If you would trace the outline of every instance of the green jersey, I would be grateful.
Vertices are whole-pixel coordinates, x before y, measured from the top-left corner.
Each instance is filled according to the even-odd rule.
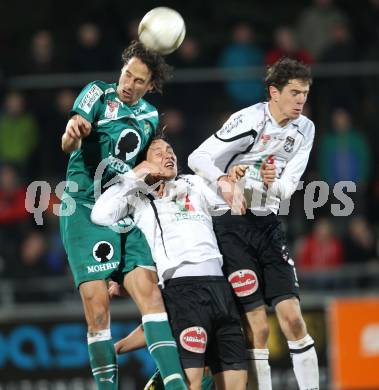
[[[77,183],[78,189],[71,186],[65,190],[71,197],[85,201],[94,202],[94,188],[95,182],[102,186],[118,173],[123,173],[133,168],[140,154],[148,145],[157,128],[159,118],[156,108],[142,98],[135,104],[130,106],[119,99],[116,91],[117,83],[111,84],[100,81],[94,81],[86,86],[78,96],[71,111],[71,115],[78,114],[92,123],[92,130],[90,135],[82,140],[81,148],[71,153],[67,171],[66,180]]]

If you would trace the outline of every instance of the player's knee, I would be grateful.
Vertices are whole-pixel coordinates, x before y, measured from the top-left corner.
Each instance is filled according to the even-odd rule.
[[[260,339],[265,340],[267,340],[269,336],[269,326],[267,322],[268,321],[264,322],[263,322],[258,326],[257,331],[257,335]]]
[[[164,305],[162,296],[160,291],[158,287],[156,287],[152,289],[152,290],[150,298],[150,306],[156,310],[160,309],[161,307],[164,311]]]
[[[282,319],[285,324],[286,327],[290,330],[292,334],[296,335],[300,335],[306,332],[306,328],[305,323],[301,315],[302,314],[294,313],[286,313]]]
[[[144,313],[165,311],[165,309],[161,293],[158,287],[156,285],[152,288],[150,288],[148,292],[146,291],[141,294],[136,294],[136,303],[139,307],[141,312]]]
[[[96,331],[105,329],[110,326],[109,325],[109,313],[108,308],[104,305],[98,305],[93,308],[92,309],[90,314],[87,314],[87,319],[88,331],[91,332],[96,332]]]
[[[108,328],[109,324],[109,308],[107,303],[97,299],[90,299],[86,301],[87,312],[86,316],[88,328],[89,332],[100,330]]]
[[[267,321],[260,321],[258,322],[254,322],[254,324],[245,325],[245,335],[247,343],[249,348],[266,348],[267,341],[269,336],[269,326]]]
[[[256,325],[252,330],[254,337],[253,343],[255,347],[260,348],[261,348],[266,345],[269,335],[269,326],[267,322],[260,322],[262,323]]]

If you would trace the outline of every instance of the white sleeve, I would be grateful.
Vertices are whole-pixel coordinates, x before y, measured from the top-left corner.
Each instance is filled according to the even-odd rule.
[[[279,197],[282,200],[290,198],[296,190],[301,177],[305,171],[309,158],[310,153],[312,148],[314,137],[314,127],[312,123],[311,132],[307,138],[304,138],[303,143],[300,148],[298,152],[288,162],[284,169],[280,178],[275,180],[273,184],[270,187],[268,191],[271,195]]]
[[[104,226],[108,226],[112,225],[121,219],[125,218],[129,211],[132,196],[131,193],[140,188],[141,184],[133,171],[130,171],[125,174],[120,176],[121,180],[107,189],[96,201],[91,213],[91,221],[96,224]]]
[[[250,121],[247,115],[241,112],[237,112],[231,116],[221,129],[202,143],[195,151],[191,153],[188,159],[188,165],[195,173],[211,182],[216,182],[219,177],[225,175],[228,167],[235,156],[242,152],[246,151],[253,146],[257,133],[251,126]]]

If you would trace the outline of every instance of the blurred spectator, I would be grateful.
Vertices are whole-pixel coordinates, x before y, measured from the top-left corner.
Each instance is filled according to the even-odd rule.
[[[92,72],[114,69],[115,63],[115,45],[113,40],[108,40],[106,45],[104,41],[102,32],[99,26],[94,23],[84,23],[79,26],[77,33],[77,43],[72,56],[72,70],[78,72]]]
[[[138,29],[141,19],[136,18],[138,19],[133,19],[126,24],[127,32],[127,37],[128,41],[138,40]]]
[[[57,72],[61,72],[65,70],[65,62],[63,52],[61,48],[57,48],[51,31],[45,30],[40,30],[33,35],[29,43],[28,51],[28,55],[25,59],[25,53],[23,58],[19,60],[14,69],[17,73],[26,74],[45,74]]]
[[[346,252],[346,262],[350,263],[361,264],[371,261],[377,261],[378,258],[376,250],[376,245],[374,233],[366,218],[362,216],[355,216],[350,221],[348,227],[348,231],[344,241],[344,244]]]
[[[378,47],[379,19],[379,0],[369,0],[360,6],[353,10],[353,14],[351,19],[355,26],[356,39],[357,39],[360,49],[364,49],[361,51],[366,51],[371,48]]]
[[[37,145],[39,138],[38,130],[36,122],[33,116],[25,111],[25,101],[23,95],[18,92],[10,92],[5,96],[4,110],[0,118],[0,162],[16,164],[19,168],[26,169],[29,160]]]
[[[333,227],[330,221],[325,218],[321,218],[315,221],[311,234],[305,237],[303,241],[299,246],[296,261],[297,266],[300,271],[307,271],[322,270],[326,271],[340,267],[345,261],[343,246],[341,240],[333,234]]]
[[[30,230],[25,236],[21,243],[19,243],[19,256],[9,265],[6,276],[19,281],[15,285],[15,297],[17,302],[47,301],[49,298],[47,294],[42,289],[38,289],[33,283],[33,278],[40,278],[49,275],[46,259],[47,249],[47,241],[44,235],[40,232],[36,230]]]
[[[295,59],[304,63],[309,64],[313,63],[313,59],[311,55],[307,50],[299,48],[295,35],[292,29],[286,26],[282,26],[275,30],[274,35],[274,39],[275,47],[267,52],[265,59],[266,65],[271,65],[283,57],[289,57]]]
[[[246,23],[239,23],[233,28],[232,35],[232,42],[227,45],[222,51],[220,61],[220,67],[224,69],[250,67],[262,67],[264,64],[263,52],[258,46],[255,41],[255,33],[251,26]],[[238,80],[231,80],[226,82],[226,89],[230,97],[236,108],[240,108],[254,104],[261,100],[264,95],[264,87],[259,77],[255,78],[251,78]]]
[[[351,34],[351,32],[348,26],[345,22],[336,22],[331,25],[330,34],[330,40],[328,45],[324,49],[321,55],[320,61],[323,62],[337,63],[338,62],[350,62],[355,60],[356,56],[354,43]]]
[[[370,176],[371,162],[371,155],[369,145],[364,135],[354,129],[349,112],[342,108],[333,111],[331,119],[332,123],[332,131],[325,133],[321,138],[318,155],[319,163],[319,171],[321,178],[329,184],[333,185],[340,181],[352,181],[358,184],[366,184]]]
[[[51,32],[47,31],[40,31],[34,35],[32,42],[31,51],[31,61],[27,62],[28,67],[27,72],[30,73],[50,73],[58,70],[62,70],[62,66],[61,62],[57,60],[55,52],[55,48],[53,38]]]
[[[300,46],[308,50],[313,57],[317,60],[321,54],[329,44],[331,27],[338,21],[344,21],[346,18],[342,11],[335,7],[332,0],[313,0],[313,5],[305,9],[301,14],[298,20],[298,35]]]
[[[327,106],[333,108],[342,106],[354,112],[357,107],[356,97],[357,95],[356,78],[350,77],[337,77],[339,76],[326,79],[324,79],[320,85],[322,92],[322,103]],[[356,51],[349,27],[345,22],[337,22],[331,25],[331,38],[329,44],[321,54],[320,61],[324,63],[333,63],[352,62],[356,60]]]
[[[61,149],[61,138],[66,126],[69,114],[76,96],[72,90],[68,89],[63,89],[58,91],[54,97],[52,97],[52,106],[50,110],[45,113],[44,117],[39,119],[41,130],[43,136],[38,146],[38,157],[40,160],[38,164],[39,168],[39,177],[43,177],[47,178],[56,177],[60,180],[65,176],[65,172],[67,165],[68,157]]]
[[[29,215],[25,208],[25,203],[26,189],[16,168],[10,165],[5,164],[0,166],[0,256],[1,270],[5,276],[9,276],[8,271],[13,265],[19,257],[18,249],[24,229],[28,229]]]
[[[15,276],[23,278],[27,275],[30,277],[35,277],[46,276],[48,272],[46,264],[47,242],[45,236],[41,232],[35,231],[31,231],[26,236],[21,244],[20,251],[20,256],[21,262],[15,271]]]
[[[0,225],[15,224],[27,220],[29,217],[28,213],[25,208],[26,187],[22,184],[16,169],[10,165],[0,166]]]
[[[192,37],[187,37],[183,42],[179,48],[179,49],[174,52],[172,59],[170,62],[178,68],[192,68],[202,66],[204,65],[204,59],[202,56],[202,52],[199,41]]]
[[[188,83],[175,83],[168,85],[162,101],[161,97],[158,104],[162,104],[163,100],[167,106],[173,106],[182,111],[189,113],[193,116],[201,116],[205,112],[209,112],[210,106],[212,103],[212,94],[217,87],[213,83],[211,87],[207,82],[192,82]],[[201,45],[199,41],[192,37],[188,37],[183,42],[181,46],[172,55],[169,61],[170,65],[172,65],[177,69],[197,68],[204,65],[204,58]],[[194,101],[198,101],[200,96],[203,101],[210,102],[206,105],[200,104],[196,106],[196,112],[192,109]],[[181,99],[177,99],[179,95]]]

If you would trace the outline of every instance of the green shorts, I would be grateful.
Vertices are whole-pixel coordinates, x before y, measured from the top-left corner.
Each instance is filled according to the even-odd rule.
[[[109,227],[100,226],[92,223],[90,219],[91,209],[75,199],[76,203],[76,208],[74,213],[70,216],[60,216],[60,228],[61,236],[67,255],[70,267],[77,287],[83,282],[95,280],[104,280],[110,278],[122,283],[124,275],[131,271],[138,266],[147,268],[156,271],[155,266],[149,246],[143,233],[138,227],[134,227],[126,233],[118,233],[114,231]],[[66,205],[62,200],[61,211],[65,211]]]

